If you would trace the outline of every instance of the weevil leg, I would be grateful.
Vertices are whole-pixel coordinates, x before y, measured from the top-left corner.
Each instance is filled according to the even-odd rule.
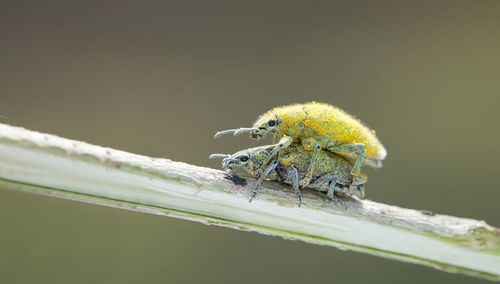
[[[364,199],[365,193],[364,187],[363,183],[366,181],[361,178],[362,177],[356,176],[351,176],[351,177],[350,181],[346,184],[350,184],[348,188],[344,190],[344,194],[351,197],[356,196],[361,199]]]
[[[354,144],[349,144],[337,146],[327,146],[326,149],[327,149],[334,152],[343,153],[355,152],[359,152],[359,156],[355,163],[351,172],[352,176],[356,176],[359,174],[361,165],[363,161],[364,157],[366,153],[366,149],[365,144],[361,143],[356,143]]]
[[[250,199],[249,202],[250,202],[257,196],[260,185],[266,176],[270,174],[276,167],[278,164],[278,160],[273,160],[269,165],[258,179],[255,184],[255,186],[250,195]]]
[[[314,150],[313,156],[312,157],[307,171],[306,174],[302,180],[301,179],[300,185],[302,188],[307,187],[310,183],[311,182],[313,173],[315,169],[317,159],[319,154],[321,150],[321,145],[314,140],[312,139],[305,139],[301,141],[304,148],[304,149],[309,150]]]
[[[359,185],[357,190],[356,197],[357,195],[360,199],[364,199],[365,195],[365,190],[364,185]]]
[[[313,188],[323,188],[326,183],[330,182],[331,176],[333,174],[325,174],[317,179],[313,182],[310,183],[310,186]],[[328,190],[320,190],[325,192]]]
[[[274,157],[278,152],[285,148],[286,148],[292,144],[293,140],[292,138],[288,136],[283,136],[279,141],[275,146],[275,147],[271,153],[270,157]]]
[[[337,182],[337,178],[338,178],[337,174],[333,174],[331,178],[331,181],[329,189],[327,193],[327,197],[329,198],[338,205],[344,208],[345,208],[345,206],[342,201],[335,196],[335,189]]]
[[[335,196],[335,192],[337,192],[336,186],[338,183],[339,177],[336,173],[332,172],[327,174],[326,174],[317,179],[312,185],[324,189],[325,184],[328,188],[327,193],[327,198],[331,199],[334,202],[338,205],[344,208],[346,208],[345,207],[342,201],[338,199],[339,198]],[[330,183],[330,186],[328,187],[328,183]],[[325,190],[320,190],[323,191]]]
[[[356,190],[356,185],[355,187],[354,183],[351,183],[347,192],[347,193],[349,196],[353,196],[354,195]]]
[[[291,166],[292,171],[293,187],[294,188],[296,197],[298,201],[298,207],[302,206],[301,205],[302,198],[302,194],[299,188],[299,180],[298,171],[294,165]]]
[[[278,152],[286,148],[292,144],[293,140],[290,136],[285,136],[281,138],[279,142],[274,145],[274,149],[273,149],[268,157],[262,162],[263,167],[266,167],[272,159],[274,159]],[[263,168],[262,168],[257,172],[260,177],[263,173]]]
[[[331,199],[334,199],[335,195],[334,196],[335,191],[335,187],[337,183],[337,175],[335,174],[333,174],[332,178],[331,176],[331,181],[329,189],[327,193],[327,197]]]
[[[344,194],[351,197],[354,196],[356,196],[363,200],[364,196],[364,189],[363,187],[359,185],[355,185],[351,184],[349,188],[348,188]]]
[[[328,185],[329,181],[330,182],[330,186],[328,187],[327,196],[330,199],[338,205],[345,208],[345,207],[342,201],[338,199],[335,195],[335,192],[337,192],[336,187],[338,179],[338,175],[337,174],[332,172],[333,173],[326,174],[314,182],[314,185],[317,186],[323,187],[324,184]]]
[[[312,179],[316,164],[317,159],[319,154],[321,150],[321,148],[318,144],[316,147],[315,145],[314,153],[312,157],[310,162],[309,167],[305,176],[301,181],[299,185],[303,188],[307,187],[310,183]]]

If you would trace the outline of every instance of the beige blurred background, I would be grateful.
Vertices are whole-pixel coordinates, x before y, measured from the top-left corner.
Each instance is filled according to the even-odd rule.
[[[0,6],[0,111],[2,122],[136,153],[218,168],[220,162],[206,159],[210,153],[229,152],[257,145],[246,136],[211,139],[216,130],[251,125],[259,114],[274,106],[314,100],[334,104],[357,116],[374,129],[389,152],[383,169],[366,171],[371,176],[366,191],[369,199],[410,208],[431,210],[440,213],[486,220],[491,225],[500,226],[499,158],[500,56],[500,2],[496,1],[270,1],[77,1],[1,1]],[[289,283],[479,283],[483,281],[460,275],[448,274],[428,268],[325,247],[172,219],[21,193],[0,189],[0,283],[13,283],[254,283],[271,281]]]

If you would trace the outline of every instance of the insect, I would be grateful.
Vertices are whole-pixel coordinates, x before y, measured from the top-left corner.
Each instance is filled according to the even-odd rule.
[[[305,187],[311,182],[312,174],[315,170],[316,161],[321,149],[325,149],[340,154],[355,163],[351,170],[351,174],[355,176],[359,174],[362,162],[378,169],[382,166],[381,161],[387,156],[387,151],[375,135],[375,132],[364,125],[357,119],[338,108],[327,104],[313,102],[304,104],[298,104],[274,108],[259,117],[251,128],[245,128],[231,129],[217,132],[214,138],[229,133],[236,135],[249,131],[252,139],[259,139],[270,133],[274,133],[274,148],[271,157],[295,142],[300,142],[305,149],[314,153],[305,176],[300,182],[301,186]],[[269,160],[263,164],[267,165]]]
[[[256,196],[260,186],[265,177],[274,171],[279,181],[283,183],[292,185],[295,191],[296,197],[300,206],[302,200],[302,196],[299,186],[299,180],[305,176],[308,170],[308,166],[313,158],[313,151],[307,151],[298,143],[293,143],[289,146],[281,151],[274,157],[270,157],[275,147],[274,145],[263,146],[242,150],[233,154],[212,154],[209,158],[223,158],[222,164],[224,170],[233,171],[239,168],[243,168],[251,175],[258,178],[254,188],[250,196],[250,203]],[[323,192],[327,192],[327,197],[331,199],[336,203],[343,206],[342,202],[334,194],[342,196],[351,196],[355,195],[364,199],[364,185],[367,181],[367,176],[362,173],[356,176],[351,176],[350,171],[353,165],[340,155],[327,151],[320,151],[317,157],[317,165],[312,174],[312,181],[308,187]],[[265,169],[262,175],[258,175],[258,171],[264,166],[264,161],[271,159],[269,164]]]

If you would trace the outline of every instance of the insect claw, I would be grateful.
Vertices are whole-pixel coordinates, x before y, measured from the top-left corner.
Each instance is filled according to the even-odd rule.
[[[336,197],[335,202],[338,206],[343,208],[346,209],[347,209],[347,208],[343,202],[337,198]]]
[[[251,203],[253,199],[257,196],[259,188],[257,187],[255,187],[251,193],[250,196],[249,203]]]
[[[251,203],[256,196],[257,195],[255,192],[255,195],[253,191],[250,196],[249,203]]]

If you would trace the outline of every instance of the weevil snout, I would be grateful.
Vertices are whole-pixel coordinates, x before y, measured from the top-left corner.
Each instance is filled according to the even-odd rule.
[[[229,158],[224,158],[222,161],[222,166],[224,170],[233,170],[232,164],[234,163],[235,159]]]

